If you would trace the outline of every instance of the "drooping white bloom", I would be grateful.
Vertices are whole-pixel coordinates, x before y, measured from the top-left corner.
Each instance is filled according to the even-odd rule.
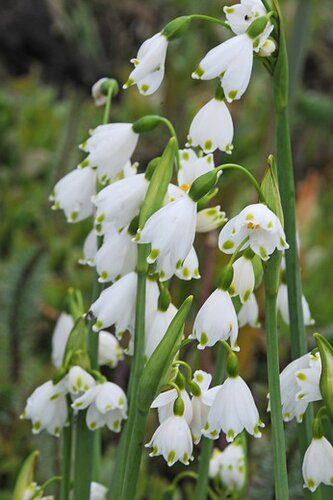
[[[108,81],[108,78],[104,77],[94,83],[92,87],[91,92],[94,102],[96,106],[103,106],[107,101],[107,96],[103,93],[101,91],[102,84]]]
[[[147,259],[150,264],[156,262],[156,268],[160,275],[162,281],[168,280],[182,264],[184,260],[190,252],[195,237],[196,215],[196,203],[187,195],[163,207],[153,214],[147,221],[143,229],[139,229],[136,239],[139,243],[151,243],[151,251]]]
[[[98,357],[98,362],[100,366],[107,365],[111,366],[113,368],[117,366],[118,362],[124,358],[122,349],[118,341],[115,336],[110,333],[106,331],[100,331],[99,334]]]
[[[259,55],[262,57],[270,57],[275,50],[276,50],[276,44],[274,40],[270,38],[268,38],[261,46],[259,51]]]
[[[227,221],[226,213],[222,211],[219,204],[218,206],[206,208],[202,210],[197,213],[197,217],[196,232],[203,233],[208,232],[218,228],[222,225]]]
[[[220,77],[225,97],[229,103],[236,99],[240,99],[246,90],[248,86],[251,75],[253,62],[253,40],[245,33],[231,38],[210,50],[200,62],[196,71],[192,73],[192,77],[197,79],[208,80]]]
[[[220,387],[208,415],[207,421],[203,430],[204,435],[212,439],[217,439],[221,430],[226,434],[227,441],[230,442],[245,428],[247,432],[255,437],[262,437],[259,428],[264,426],[260,419],[252,394],[248,386],[240,376],[228,377]]]
[[[152,37],[146,40],[140,47],[136,58],[130,61],[135,65],[135,69],[131,72],[127,81],[123,86],[125,90],[132,85],[136,84],[140,93],[144,95],[150,95],[158,89],[164,77],[166,52],[167,52],[168,42],[165,36],[161,33],[157,33]]]
[[[229,220],[220,232],[218,245],[221,251],[227,254],[234,253],[237,247],[247,238],[248,239],[241,248],[242,251],[249,246],[262,260],[266,261],[276,248],[279,250],[286,250],[289,246],[285,239],[285,234],[279,219],[266,205],[259,203],[250,205],[244,209],[235,217]]]
[[[238,313],[238,319],[239,327],[243,327],[247,324],[252,327],[255,328],[260,326],[259,317],[259,309],[257,301],[254,293],[251,293],[248,299],[248,301],[243,304]]]
[[[296,417],[298,423],[302,421],[304,413],[309,403],[309,396],[311,393],[315,395],[315,400],[317,400],[318,392],[320,395],[319,385],[319,381],[321,369],[321,365],[317,356],[313,357],[311,353],[309,353],[293,361],[284,368],[280,375],[280,385],[282,409],[282,413],[284,421],[289,421]],[[310,391],[306,391],[306,387],[303,385],[304,392],[299,382],[313,381],[317,380],[317,381]],[[297,397],[298,394],[304,394],[304,397]],[[317,389],[314,388],[317,383]],[[306,374],[302,375],[303,371]],[[308,397],[305,397],[306,393]],[[308,371],[310,368],[311,372]]]
[[[163,338],[172,320],[177,312],[177,308],[172,304],[170,304],[166,311],[157,310],[153,311],[147,318],[145,338],[145,355],[148,360],[156,348]]]
[[[82,368],[79,366],[72,366],[68,373],[68,389],[70,393],[74,396],[80,395],[88,390],[95,385],[95,381],[93,377]]]
[[[84,242],[83,249],[83,258],[79,259],[79,263],[82,265],[94,266],[94,259],[97,252],[97,236],[95,231],[93,228],[88,234]]]
[[[186,149],[182,150],[179,150],[180,164],[180,168],[178,172],[177,177],[178,185],[186,192],[191,186],[194,181],[200,176],[208,172],[213,170],[215,167],[213,155],[211,154],[204,156],[198,157],[194,150],[190,149]]]
[[[264,6],[260,0],[241,0],[240,4],[236,4],[231,6],[225,6],[223,10],[226,16],[226,18],[233,32],[238,35],[245,33],[254,20],[261,16],[265,16],[267,12]]]
[[[290,324],[289,312],[288,297],[288,291],[286,283],[281,283],[278,290],[277,301],[277,308],[280,313],[282,318],[284,322],[288,325]],[[306,298],[302,294],[302,304],[304,323],[306,326],[314,324],[315,322],[311,315],[310,309]]]
[[[176,271],[175,273],[177,277],[183,280],[200,279],[199,268],[199,263],[197,254],[195,250],[194,246],[192,246],[191,250],[179,268],[176,267]]]
[[[296,395],[296,400],[301,400],[308,403],[321,400],[322,398],[319,385],[322,367],[320,355],[319,353],[314,354],[316,355],[311,355],[309,359],[309,367],[299,369],[295,374],[297,383],[299,387],[299,390]]]
[[[91,482],[90,487],[90,495],[89,500],[106,500],[106,495],[108,491],[108,488],[100,483],[95,482]]]
[[[49,381],[36,388],[27,401],[26,406],[20,418],[31,419],[33,426],[32,431],[35,435],[39,433],[44,429],[46,429],[48,433],[54,436],[59,436],[62,429],[66,423],[68,413],[66,400],[67,388],[66,377],[58,383],[54,385],[52,381]]]
[[[229,111],[224,101],[213,98],[208,103],[203,106],[195,116],[191,124],[188,139],[188,146],[199,146],[203,149],[205,153],[209,153],[214,152],[217,148],[229,154],[232,152],[233,147],[232,143],[233,137],[233,122]]]
[[[201,349],[215,345],[217,341],[230,339],[231,348],[237,352],[240,348],[237,346],[238,326],[237,316],[232,301],[228,292],[217,288],[208,298],[199,310],[194,323],[192,337],[197,339],[199,343],[197,347]]]
[[[251,260],[243,256],[242,256],[236,260],[233,265],[233,272],[234,270],[233,279],[231,285],[229,289],[229,293],[233,296],[239,295],[240,300],[243,304],[248,301],[252,293],[254,288],[255,280],[254,272]]]
[[[229,488],[233,488],[239,491],[243,488],[245,483],[246,477],[246,467],[244,450],[241,444],[236,442],[233,442],[225,448],[222,452],[220,459],[221,468],[220,471],[220,475],[223,486]]]
[[[129,160],[135,149],[138,141],[139,135],[133,131],[132,123],[113,123],[98,126],[91,132],[91,136],[79,147],[88,154],[83,164],[97,169],[98,179],[103,183],[115,177],[125,166]]]
[[[210,374],[200,370],[194,372],[193,380],[200,388],[202,394],[195,396],[194,394],[191,400],[193,416],[190,425],[194,443],[198,444],[200,441],[203,427],[207,419],[209,410],[212,405],[219,387],[209,388],[212,378]]]
[[[121,421],[127,417],[127,401],[125,393],[118,385],[111,382],[105,382],[96,385],[83,394],[83,395],[76,399],[72,406],[76,410],[82,410],[88,408],[86,418],[86,422],[89,429],[93,430],[101,427],[107,425],[109,429],[119,433]]]
[[[318,438],[313,438],[304,456],[302,467],[302,472],[305,485],[310,491],[314,492],[321,483],[331,486],[333,485],[333,448],[330,442],[324,437]]]
[[[176,389],[172,389],[161,393],[157,396],[151,405],[151,408],[157,408],[160,423],[164,422],[168,418],[173,415],[173,407],[178,395]],[[184,403],[184,418],[189,425],[193,416],[191,401],[189,395],[185,389],[184,389],[179,392]]]
[[[74,326],[74,322],[73,317],[66,313],[61,313],[57,321],[53,332],[52,339],[52,362],[56,368],[60,368],[62,364],[65,349],[68,338],[71,331]]]
[[[190,460],[192,459],[193,445],[190,429],[186,419],[182,416],[172,415],[162,422],[153,435],[151,441],[145,445],[148,447],[152,447],[153,449],[149,456],[154,456],[163,455],[164,458],[169,466],[171,466],[177,461],[181,461],[184,465],[188,465]]]
[[[220,474],[221,464],[221,459],[222,451],[217,448],[214,448],[213,451],[209,464],[209,477],[211,478],[215,478]]]
[[[62,209],[69,223],[74,223],[85,219],[93,214],[93,205],[91,200],[96,191],[96,174],[91,168],[87,167],[83,168],[77,168],[67,174],[57,182],[52,193],[49,198],[53,203],[52,209]]]
[[[134,316],[136,297],[136,291],[137,277],[136,273],[131,272],[120,279],[102,292],[97,300],[91,305],[90,310],[97,319],[93,327],[93,331],[97,331],[115,324],[116,334],[120,336],[128,329],[132,333],[134,326]]]
[[[105,237],[102,245],[97,252],[94,260],[99,277],[98,281],[103,283],[106,282],[113,281],[135,270],[137,262],[137,245],[132,241],[132,237],[126,228],[120,232],[116,231],[109,237]]]
[[[105,234],[105,222],[112,222],[119,229],[127,226],[138,213],[145,196],[149,184],[143,173],[125,178],[110,185],[101,190],[93,200],[97,210],[95,222],[96,224],[96,229],[99,234]]]

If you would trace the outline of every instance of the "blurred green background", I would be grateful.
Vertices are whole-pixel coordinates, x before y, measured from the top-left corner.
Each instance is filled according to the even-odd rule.
[[[41,451],[37,477],[40,483],[59,470],[59,441],[47,435],[32,436],[29,423],[18,419],[27,397],[37,386],[53,375],[50,359],[52,329],[58,314],[66,307],[65,294],[69,286],[81,288],[88,306],[95,271],[78,266],[82,244],[91,224],[91,220],[68,226],[61,212],[51,212],[48,197],[56,181],[76,166],[83,157],[77,147],[87,136],[88,130],[100,123],[103,110],[95,107],[90,97],[90,86],[100,77],[111,76],[124,83],[131,68],[129,59],[135,56],[141,42],[158,31],[173,17],[194,12],[222,17],[223,2],[200,2],[196,0],[113,0],[2,0],[0,6],[0,182],[1,189],[0,262],[0,412],[1,440],[0,444],[1,500],[9,498],[18,469],[29,452],[38,447]],[[332,132],[333,110],[333,67],[331,60],[333,41],[331,0],[313,1],[305,45],[301,41],[303,15],[296,0],[281,1],[292,46],[298,52],[300,43],[305,47],[296,87],[291,115],[293,145],[298,197],[297,210],[304,288],[318,330],[333,340],[332,271],[333,227],[333,149]],[[121,93],[112,104],[112,121],[132,121],[146,113],[162,113],[174,122],[182,146],[186,141],[186,135],[193,115],[214,93],[214,82],[191,81],[190,75],[207,50],[229,36],[223,28],[194,22],[189,33],[168,48],[165,82],[157,93],[148,99],[140,96],[135,87]],[[260,178],[264,173],[267,155],[274,151],[274,121],[270,78],[261,64],[257,61],[248,91],[242,99],[231,105],[235,128],[233,160],[245,165]],[[252,383],[263,414],[265,410],[266,383],[264,349],[264,335],[261,330],[245,329],[241,333],[243,375]],[[253,445],[252,476],[249,498],[272,498],[272,461],[269,441],[267,436]],[[252,189],[240,176],[229,173],[223,175],[221,192],[215,204],[220,203],[230,218],[246,204],[257,200]],[[215,234],[198,238],[201,260],[201,281],[190,286],[196,290],[196,307],[211,290],[221,256],[214,256]],[[149,461],[149,476],[142,474],[140,498],[160,499],[162,488],[181,468],[168,469],[161,458]],[[166,131],[159,130],[141,140],[134,158],[144,168],[149,160],[160,153],[167,140]],[[295,489],[292,498],[303,498],[294,428],[291,423],[288,427],[291,472],[295,477]],[[106,432],[104,436],[106,485],[113,458],[115,437]],[[282,366],[289,358],[288,331],[281,325]],[[128,369],[126,361],[111,377],[125,386]],[[189,284],[173,285],[175,302],[190,290]],[[177,498],[191,498],[192,483],[184,483]],[[204,354],[203,367],[211,367],[211,354]],[[189,358],[198,363],[197,355],[189,353]],[[291,62],[292,71],[298,66],[294,57]],[[302,0],[302,10],[311,2]],[[226,157],[220,153],[216,158],[223,161]],[[313,330],[309,329],[309,344]]]

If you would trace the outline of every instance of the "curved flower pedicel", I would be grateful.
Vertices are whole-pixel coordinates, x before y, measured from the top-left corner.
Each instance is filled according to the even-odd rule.
[[[229,220],[220,232],[218,244],[221,251],[227,254],[232,254],[235,250],[243,241],[247,239],[240,250],[250,247],[262,260],[266,261],[275,249],[281,250],[286,250],[289,246],[286,241],[285,234],[280,221],[276,215],[264,204],[259,203],[250,205],[244,209],[235,217]]]

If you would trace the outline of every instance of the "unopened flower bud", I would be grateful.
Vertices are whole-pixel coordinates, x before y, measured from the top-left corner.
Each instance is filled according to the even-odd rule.
[[[262,57],[268,57],[272,55],[276,49],[276,44],[273,39],[270,38],[266,40],[266,41],[262,46],[259,51],[259,55]]]
[[[320,391],[325,403],[328,412],[333,419],[333,348],[326,338],[315,332],[314,336],[316,340],[319,351],[322,364],[322,370],[320,378]]]

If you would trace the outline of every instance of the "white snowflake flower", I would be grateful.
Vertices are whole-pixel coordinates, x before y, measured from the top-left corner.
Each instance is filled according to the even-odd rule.
[[[152,403],[151,408],[157,408],[158,412],[159,422],[161,423],[173,415],[173,407],[178,395],[177,390],[173,388],[159,394]],[[183,389],[179,392],[184,403],[184,418],[189,425],[193,416],[191,401],[189,395],[185,389]]]
[[[306,488],[307,487],[313,493],[321,483],[331,486],[333,485],[333,448],[330,442],[324,437],[312,439],[311,443],[304,456],[302,467],[302,472]]]
[[[191,250],[179,268],[176,268],[175,275],[179,278],[183,280],[200,279],[199,266],[199,262],[197,254],[195,250],[194,246],[192,246]]]
[[[213,155],[211,154],[204,156],[198,157],[195,151],[191,149],[186,149],[182,150],[179,150],[180,163],[180,167],[177,175],[177,179],[179,187],[185,192],[189,190],[193,182],[200,176],[208,172],[213,170],[215,167]]]
[[[290,324],[289,310],[288,299],[288,291],[286,283],[281,283],[278,290],[277,301],[277,308],[280,313],[282,318],[284,322],[288,325]],[[314,324],[315,322],[311,315],[309,304],[303,294],[302,297],[302,304],[304,323],[307,326]]]
[[[207,419],[209,410],[213,403],[219,387],[209,388],[212,378],[210,374],[201,370],[198,370],[194,372],[193,380],[199,387],[201,391],[200,395],[193,395],[191,400],[193,416],[190,425],[193,438],[194,444],[198,444],[200,441],[202,433],[202,429]]]
[[[98,359],[99,366],[108,365],[114,368],[117,366],[118,362],[124,358],[123,351],[118,341],[114,335],[106,331],[99,331]]]
[[[93,377],[82,368],[79,366],[74,366],[69,369],[67,380],[69,392],[74,396],[81,395],[95,385],[95,381]]]
[[[259,317],[259,307],[254,293],[251,293],[247,301],[243,304],[238,313],[238,319],[239,327],[243,327],[247,324],[252,327],[256,328],[260,326]]]
[[[95,105],[99,107],[105,105],[107,101],[107,97],[103,92],[102,94],[101,88],[103,84],[104,83],[108,81],[108,78],[104,77],[94,83],[92,87],[91,92]]]
[[[79,264],[83,265],[87,265],[91,267],[95,266],[94,265],[94,260],[98,249],[97,242],[97,237],[96,233],[94,229],[92,229],[88,234],[84,242],[83,249],[83,257],[79,260]]]
[[[172,320],[177,312],[177,308],[171,303],[165,311],[159,310],[154,311],[148,316],[146,324],[145,343],[145,355],[147,359],[149,359],[164,336]]]
[[[60,368],[62,364],[64,353],[67,341],[71,331],[74,326],[74,322],[73,317],[66,313],[61,313],[57,321],[53,332],[52,339],[52,352],[51,359],[52,357],[52,362],[56,368]]]
[[[225,212],[221,211],[221,207],[219,204],[218,206],[206,208],[201,210],[197,213],[197,217],[196,232],[203,233],[211,231],[217,229],[227,221],[226,214]]]
[[[254,272],[251,259],[242,256],[236,260],[233,265],[233,279],[229,289],[229,293],[233,296],[239,295],[242,304],[246,303],[249,299],[252,293],[254,288],[255,280]]]
[[[245,484],[246,478],[246,466],[244,450],[241,444],[234,442],[229,445],[223,450],[220,458],[220,462],[221,466],[220,473],[221,480],[223,485],[228,488],[232,488],[238,491],[242,490]]]

